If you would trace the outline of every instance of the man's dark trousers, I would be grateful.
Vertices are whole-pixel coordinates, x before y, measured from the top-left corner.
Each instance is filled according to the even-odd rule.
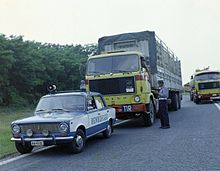
[[[159,100],[159,112],[160,116],[161,126],[164,127],[170,126],[169,121],[168,110],[168,106],[166,98],[165,100]]]

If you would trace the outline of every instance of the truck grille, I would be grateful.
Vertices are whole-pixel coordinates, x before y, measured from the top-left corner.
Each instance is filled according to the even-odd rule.
[[[198,84],[199,88],[199,90],[213,89],[220,88],[220,82],[209,82],[205,83],[200,83]]]
[[[59,132],[59,123],[50,123],[52,124],[47,123],[47,124],[40,123],[38,124],[30,124],[20,125],[21,129],[21,133],[26,133],[27,130],[30,129],[36,134],[38,134],[42,133],[43,130],[48,130],[50,132],[54,132],[52,133]]]
[[[135,93],[135,88],[134,77],[124,77],[122,78],[115,78],[105,79],[93,80],[89,80],[89,87],[90,91],[97,92],[98,92],[104,95],[116,94],[129,93]]]

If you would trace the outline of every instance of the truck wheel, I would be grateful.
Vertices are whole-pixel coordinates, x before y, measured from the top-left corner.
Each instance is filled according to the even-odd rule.
[[[190,92],[190,100],[193,101],[193,96]]]
[[[178,100],[177,98],[178,102],[178,109],[181,109],[181,98],[179,93],[177,96]]]
[[[195,99],[195,103],[198,104],[200,104],[201,101],[199,99]]]
[[[15,142],[15,146],[18,152],[22,153],[20,154],[30,153],[32,151],[33,147],[33,145],[32,147],[30,143],[25,143],[24,145],[20,142]]]
[[[150,126],[154,123],[155,117],[155,113],[154,106],[152,100],[150,100],[150,102],[148,106],[148,113],[144,113],[142,114],[144,126]]]
[[[172,96],[172,110],[177,111],[178,107],[178,98],[177,93],[173,93]]]
[[[75,153],[75,154],[78,153],[82,152],[84,150],[85,144],[85,136],[84,132],[80,129],[77,129],[74,139],[69,145],[69,148],[70,152]]]
[[[113,130],[112,123],[110,120],[107,126],[105,131],[103,131],[103,134],[104,138],[108,138],[111,137]]]

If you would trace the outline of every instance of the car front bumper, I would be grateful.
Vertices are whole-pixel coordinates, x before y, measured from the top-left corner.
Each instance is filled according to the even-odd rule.
[[[73,141],[74,137],[72,136],[67,136],[65,137],[41,137],[33,138],[35,137],[31,138],[26,137],[18,138],[12,137],[11,140],[12,141],[24,143],[26,142],[37,141],[43,141],[45,146],[52,145],[63,144],[68,143]]]

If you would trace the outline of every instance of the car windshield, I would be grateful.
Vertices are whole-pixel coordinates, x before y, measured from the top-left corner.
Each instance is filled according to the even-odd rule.
[[[133,55],[116,55],[107,57],[99,58],[94,58],[89,60],[88,63],[87,74],[89,75],[104,74],[111,73],[130,72],[138,71],[139,68],[138,55]]]
[[[81,95],[67,95],[63,96],[59,95],[61,96],[55,96],[45,97],[41,98],[39,102],[35,111],[36,114],[45,112],[62,111],[66,112],[71,111],[84,111],[85,109],[85,97]]]
[[[212,72],[210,73],[202,73],[195,76],[195,79],[199,81],[208,80],[216,80],[220,79],[220,72]]]

